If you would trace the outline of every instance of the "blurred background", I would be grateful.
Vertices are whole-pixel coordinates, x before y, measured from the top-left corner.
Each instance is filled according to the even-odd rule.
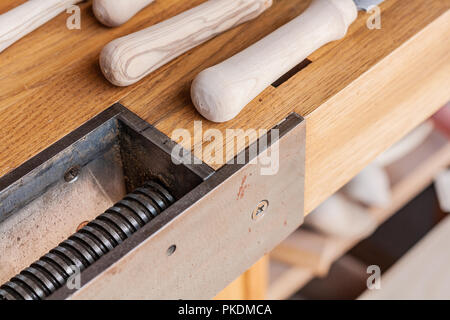
[[[406,137],[380,156],[357,176],[307,217],[304,224],[272,252],[218,295],[216,299],[293,299],[297,300],[312,299],[450,299],[450,219],[447,215],[450,211],[450,103],[414,130]]]

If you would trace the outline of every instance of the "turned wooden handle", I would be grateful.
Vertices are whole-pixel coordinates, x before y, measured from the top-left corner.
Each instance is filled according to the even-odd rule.
[[[330,42],[344,37],[349,27],[357,17],[357,8],[352,0],[314,0],[309,8],[301,15],[250,47],[227,60],[200,73],[192,83],[191,94],[194,105],[201,114],[208,119],[215,122],[223,122],[233,119],[251,101],[270,85],[306,58],[317,49]]]
[[[1,52],[8,47],[29,33],[33,31],[67,9],[72,5],[83,1],[85,0],[31,0],[1,15],[0,16],[0,52]]]
[[[217,35],[231,28],[256,17],[272,5],[272,0],[209,0],[194,8],[161,23],[140,31],[115,40],[108,44],[102,51],[100,57],[100,66],[106,78],[116,86],[126,86],[137,82],[155,70],[189,50],[203,43]]]
[[[122,25],[144,8],[153,2],[155,0],[93,0],[93,11],[98,20],[105,25],[110,27],[114,27]]]

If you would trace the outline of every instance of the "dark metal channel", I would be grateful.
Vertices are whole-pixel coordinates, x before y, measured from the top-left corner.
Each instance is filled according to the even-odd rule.
[[[153,224],[153,220],[176,201],[184,196],[213,175],[214,170],[198,159],[190,164],[176,165],[173,160],[172,151],[176,143],[152,126],[119,104],[115,104],[18,168],[0,179],[0,223],[28,204],[41,196],[50,188],[61,181],[68,169],[75,167],[82,168],[100,157],[111,148],[119,148],[127,192],[131,192],[127,196],[76,233],[70,237],[1,287],[0,292],[0,299],[43,299],[50,296],[56,291],[64,290],[67,280],[71,278],[77,270],[83,271],[100,259],[115,253],[131,236],[144,227]],[[186,149],[185,154],[191,154]]]
[[[0,178],[0,223],[12,215],[18,210],[42,195],[49,188],[64,176],[64,173],[71,167],[75,165],[82,167],[108,150],[114,145],[118,143],[118,124],[115,118],[119,113],[123,111],[121,107],[115,106],[110,108],[37,155],[29,160],[19,167],[6,175]]]
[[[124,241],[175,202],[174,198],[163,186],[151,180],[127,196],[88,224],[37,261],[0,287],[0,300],[39,300],[44,299],[66,284],[70,278],[84,270]]]

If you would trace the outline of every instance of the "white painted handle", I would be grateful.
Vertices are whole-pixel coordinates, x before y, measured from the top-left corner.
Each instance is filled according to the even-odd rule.
[[[193,102],[198,111],[206,118],[215,122],[224,122],[232,119],[239,114],[244,107],[270,85],[302,61],[319,48],[332,41],[342,38],[346,35],[349,26],[357,18],[357,8],[352,0],[314,0],[311,5],[303,14],[245,50],[227,60],[200,73],[194,81],[191,90],[191,94]]]
[[[140,11],[147,6],[155,0],[93,0],[93,11],[98,20],[105,25],[110,27],[114,27],[119,26],[123,24],[129,20]]]
[[[272,5],[272,0],[209,0],[198,6],[181,14],[154,26],[115,40],[108,44],[102,51],[100,58],[100,66],[106,78],[116,86],[127,86],[137,82],[155,70],[189,50],[203,43],[217,35],[231,28],[256,17]]]
[[[0,52],[1,52],[8,47],[26,35],[60,14],[72,5],[84,1],[82,0],[29,0],[23,4],[1,15],[0,16]]]

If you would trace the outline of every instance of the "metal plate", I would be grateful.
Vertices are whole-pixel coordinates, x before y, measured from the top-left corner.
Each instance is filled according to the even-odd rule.
[[[358,10],[369,11],[372,7],[377,5],[383,2],[385,0],[354,0],[355,3],[358,9]]]
[[[82,288],[74,292],[64,287],[49,298],[56,299],[196,299],[211,298],[294,231],[303,221],[304,203],[305,123],[302,118],[293,114],[275,129],[279,129],[280,139],[269,145],[269,151],[279,150],[279,172],[274,175],[261,175],[261,162],[249,161],[244,165],[228,164],[218,171],[115,249],[82,273]],[[261,160],[261,153],[256,159]]]

